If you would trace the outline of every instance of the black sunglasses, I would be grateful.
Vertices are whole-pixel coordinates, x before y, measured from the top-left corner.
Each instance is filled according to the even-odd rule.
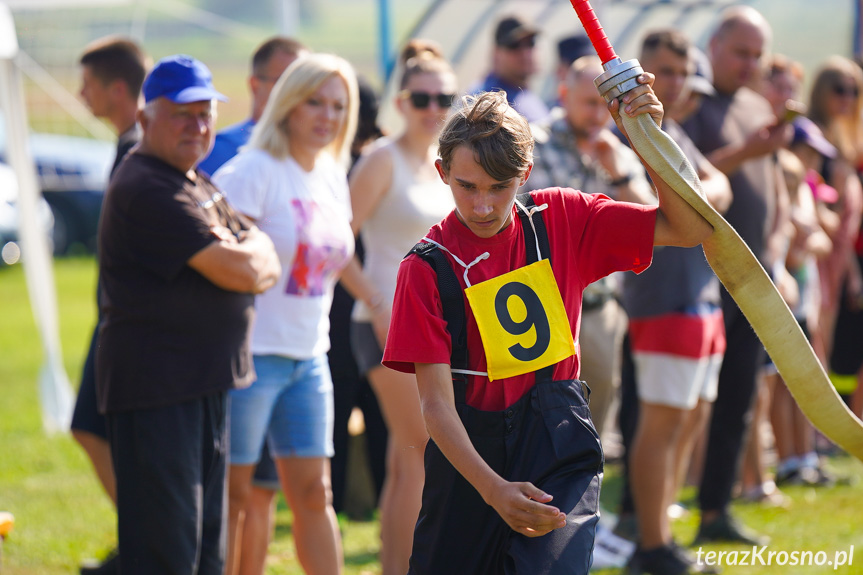
[[[835,95],[842,97],[850,96],[856,98],[859,96],[859,92],[857,86],[848,86],[840,84],[832,86],[832,90]]]
[[[443,109],[451,108],[455,94],[449,93],[444,93],[432,94],[427,92],[417,91],[409,91],[405,90],[401,92],[401,97],[410,99],[413,108],[422,109],[428,108],[433,98],[439,107]]]
[[[518,41],[504,44],[502,46],[507,49],[513,51],[521,49],[530,49],[534,48],[536,44],[536,40],[534,36],[529,36],[531,37],[524,38]]]

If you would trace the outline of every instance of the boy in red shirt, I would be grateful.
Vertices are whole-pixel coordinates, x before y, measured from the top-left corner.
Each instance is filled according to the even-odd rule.
[[[590,567],[603,463],[602,452],[587,406],[588,389],[579,381],[578,336],[582,288],[618,269],[641,271],[649,265],[654,245],[696,246],[710,234],[712,228],[648,167],[649,174],[658,185],[659,207],[616,202],[604,196],[554,188],[515,196],[528,179],[533,162],[533,141],[527,121],[508,105],[504,93],[485,93],[466,101],[447,123],[441,135],[437,170],[452,191],[457,209],[435,227],[401,264],[384,362],[389,368],[416,373],[425,422],[431,437],[426,449],[426,480],[410,565],[410,574],[587,573]],[[632,116],[649,112],[660,123],[663,109],[651,90],[652,76],[644,73],[639,86],[608,106],[623,132],[618,109]]]

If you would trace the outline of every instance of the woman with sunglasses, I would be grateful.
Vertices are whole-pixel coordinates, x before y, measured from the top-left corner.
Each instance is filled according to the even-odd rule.
[[[354,167],[350,179],[354,231],[360,233],[365,250],[364,268],[355,260],[342,276],[342,283],[356,297],[351,336],[354,352],[360,372],[368,378],[376,394],[389,430],[386,477],[380,502],[383,575],[407,573],[414,527],[419,512],[424,478],[423,455],[428,436],[422,419],[415,377],[385,368],[380,364],[386,340],[399,263],[406,253],[437,223],[453,209],[452,195],[436,173],[434,162],[437,156],[436,139],[451,107],[456,90],[456,77],[435,43],[413,39],[403,50],[401,58],[403,69],[396,106],[404,119],[405,129],[400,135],[380,140]]]
[[[235,573],[234,549],[254,470],[266,438],[274,458],[283,491],[294,516],[293,530],[298,559],[306,573],[326,575],[341,573],[343,564],[341,540],[332,501],[329,458],[333,456],[333,388],[327,357],[329,345],[329,314],[335,282],[355,250],[346,169],[358,114],[358,90],[353,68],[342,58],[325,54],[301,55],[277,81],[246,148],[217,172],[214,178],[236,209],[252,218],[273,240],[284,271],[277,285],[256,298],[256,317],[251,344],[257,380],[249,387],[231,394],[230,435],[228,574]]]
[[[837,201],[829,205],[829,210],[823,210],[822,225],[833,243],[833,249],[827,257],[818,262],[822,286],[822,325],[828,358],[833,348],[833,335],[843,284],[846,280],[854,253],[854,243],[860,230],[863,205],[863,190],[859,176],[863,162],[863,125],[861,119],[863,84],[863,72],[855,62],[840,56],[832,56],[820,67],[813,82],[809,107],[809,116],[821,129],[826,137],[838,150],[838,157],[834,159],[825,158],[822,169],[824,180],[839,192]]]

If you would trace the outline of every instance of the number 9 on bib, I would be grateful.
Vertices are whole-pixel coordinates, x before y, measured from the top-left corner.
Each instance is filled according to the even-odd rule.
[[[574,355],[575,347],[568,319],[558,287],[548,260],[545,259],[467,288],[465,292],[477,323],[486,357],[489,381],[512,377],[539,370]]]

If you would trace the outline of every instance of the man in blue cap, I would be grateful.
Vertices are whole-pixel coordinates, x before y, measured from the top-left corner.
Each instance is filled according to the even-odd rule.
[[[144,82],[145,108],[138,113],[143,138],[118,169],[109,186],[102,217],[99,246],[102,322],[96,362],[96,382],[100,410],[106,413],[116,476],[120,570],[123,574],[222,575],[224,568],[224,492],[226,465],[226,390],[250,384],[254,376],[248,344],[254,296],[273,285],[281,272],[271,240],[229,206],[215,186],[195,168],[212,147],[216,100],[226,100],[213,86],[210,71],[200,61],[182,55],[161,59]]]

